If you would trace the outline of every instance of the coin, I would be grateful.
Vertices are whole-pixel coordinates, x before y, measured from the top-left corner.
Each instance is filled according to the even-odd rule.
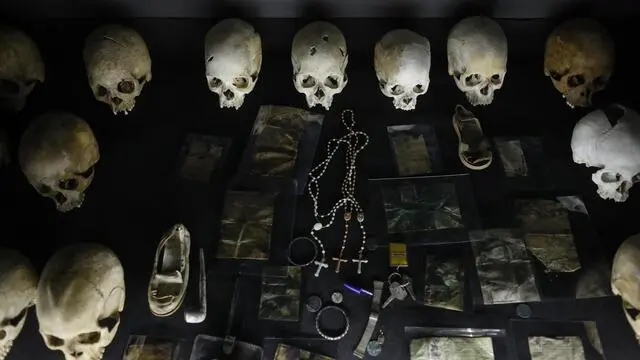
[[[343,295],[341,292],[337,291],[336,291],[331,294],[332,303],[339,304],[343,302]]]
[[[318,312],[322,307],[322,300],[319,296],[313,295],[312,295],[307,298],[306,303],[306,308],[309,312],[314,313]]]

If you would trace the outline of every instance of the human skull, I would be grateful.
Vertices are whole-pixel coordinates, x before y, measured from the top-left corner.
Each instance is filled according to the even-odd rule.
[[[120,322],[120,314],[124,308],[125,298],[124,272],[118,257],[109,249],[101,245],[82,243],[65,247],[53,255],[44,268],[37,290],[36,314],[40,326],[39,330],[47,347],[52,350],[62,351],[66,360],[100,360],[106,347],[111,343],[115,336]]]
[[[429,39],[407,29],[391,30],[381,38],[375,46],[374,55],[374,64],[381,92],[386,96],[392,98],[395,109],[408,110],[415,109],[418,96],[427,93],[430,81],[431,55]]]
[[[544,74],[550,77],[554,86],[562,95],[570,107],[587,107],[591,105],[592,96],[597,92],[603,90],[606,86],[614,69],[615,53],[613,42],[604,28],[594,20],[586,19],[574,19],[563,23],[553,30],[547,39],[544,60]]]
[[[622,298],[622,304],[625,315],[639,342],[640,342],[640,317],[637,312],[640,311],[640,233],[630,237],[623,242],[618,249],[614,257],[612,269],[611,284],[613,293]]]
[[[297,91],[305,95],[307,103],[310,108],[319,104],[328,110],[332,103],[334,95],[341,93],[348,81],[345,71],[348,61],[346,41],[341,31],[333,24],[326,22],[313,22],[298,31],[293,39],[291,57],[294,76],[294,84]]]
[[[262,60],[261,37],[251,25],[239,19],[226,19],[213,26],[207,33],[205,41],[205,60],[207,84],[212,92],[218,94],[221,108],[233,108],[238,109],[242,106],[245,96],[253,91],[259,76]]]
[[[55,202],[58,211],[67,212],[75,208],[80,207],[84,199],[84,193],[91,183],[94,175],[94,168],[100,157],[98,144],[90,127],[86,122],[73,114],[61,112],[52,112],[43,115],[36,119],[28,128],[23,135],[19,147],[19,161],[21,168],[27,179],[40,195],[51,199]]]
[[[45,79],[45,70],[44,63],[36,44],[31,38],[21,31],[13,28],[2,26],[0,29],[0,105],[5,108],[15,111],[21,110],[24,106],[27,98],[34,88],[37,82],[43,83]]]
[[[506,75],[508,50],[506,37],[500,26],[494,21],[486,17],[475,16],[464,19],[456,24],[448,35],[447,46],[448,69],[449,75],[452,75],[457,86],[466,96],[471,105],[488,105],[492,103],[494,96],[494,92],[502,87]]]
[[[630,188],[640,180],[640,115],[632,109],[616,104],[606,109],[593,111],[581,119],[574,127],[571,142],[574,163],[600,168],[592,176],[592,180],[598,187],[597,194],[604,199],[611,199],[617,202],[623,202],[627,200]]]
[[[0,360],[4,360],[11,349],[14,341],[20,333],[24,325],[28,309],[34,304],[38,279],[37,273],[28,259],[17,251],[5,248],[0,248],[0,295],[0,338]]]
[[[109,105],[114,114],[122,112],[126,115],[134,108],[136,99],[140,94],[145,84],[152,80],[150,55],[144,40],[135,30],[119,25],[107,25],[94,30],[86,39],[83,54],[88,80],[96,100],[103,102]]]

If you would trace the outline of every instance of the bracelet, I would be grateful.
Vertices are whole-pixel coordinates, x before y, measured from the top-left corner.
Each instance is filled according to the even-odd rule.
[[[313,263],[317,256],[318,252],[317,246],[315,242],[309,237],[302,236],[293,239],[289,244],[287,251],[287,257],[288,261],[291,265],[303,267],[307,266]],[[292,252],[292,248],[295,243],[302,240],[305,240],[312,244],[314,250],[313,255],[308,261],[297,261],[293,259]]]
[[[327,340],[334,341],[339,340],[345,337],[349,330],[350,324],[349,319],[347,315],[345,310],[340,307],[333,305],[329,305],[324,307],[318,312],[316,316],[315,323],[316,330],[321,337]],[[340,313],[344,318],[346,326],[338,333],[334,337],[326,333],[320,326],[320,319],[323,313],[329,310],[334,310]]]

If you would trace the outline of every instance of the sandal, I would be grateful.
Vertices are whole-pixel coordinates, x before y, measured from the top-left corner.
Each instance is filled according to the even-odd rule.
[[[492,164],[493,154],[488,140],[484,135],[479,121],[471,112],[467,110],[461,105],[456,105],[453,117],[453,126],[459,139],[458,154],[460,159],[464,166],[473,170],[482,170],[487,168]]]
[[[163,237],[158,246],[156,251],[153,270],[149,284],[148,291],[148,301],[150,309],[153,315],[161,317],[173,315],[182,304],[185,296],[189,278],[190,233],[183,224],[176,224]]]

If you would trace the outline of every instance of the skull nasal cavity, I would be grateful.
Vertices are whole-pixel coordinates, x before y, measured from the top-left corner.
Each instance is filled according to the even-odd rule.
[[[126,94],[130,94],[131,93],[135,90],[135,86],[133,82],[126,80],[122,80],[124,81],[119,82],[117,87],[119,92]]]
[[[73,357],[78,358],[82,356],[83,354],[83,352],[81,351],[73,351],[69,354]]]
[[[411,103],[412,99],[413,98],[403,98],[403,102],[408,105],[409,104]]]
[[[229,100],[230,100],[234,98],[234,94],[233,92],[229,90],[225,90],[223,93],[225,97]]]
[[[121,99],[117,97],[114,97],[111,99],[113,103],[117,106],[121,104],[122,103],[122,99]]]
[[[5,330],[0,330],[0,340],[3,340],[6,336],[7,334]]]
[[[325,94],[321,89],[318,89],[315,93],[314,95],[319,99],[320,99],[324,98]]]
[[[488,86],[483,87],[480,91],[481,93],[481,94],[486,96],[486,94],[487,96],[489,91]]]
[[[19,93],[20,89],[19,84],[13,81],[4,79],[0,79],[0,93],[8,95],[14,95]]]

